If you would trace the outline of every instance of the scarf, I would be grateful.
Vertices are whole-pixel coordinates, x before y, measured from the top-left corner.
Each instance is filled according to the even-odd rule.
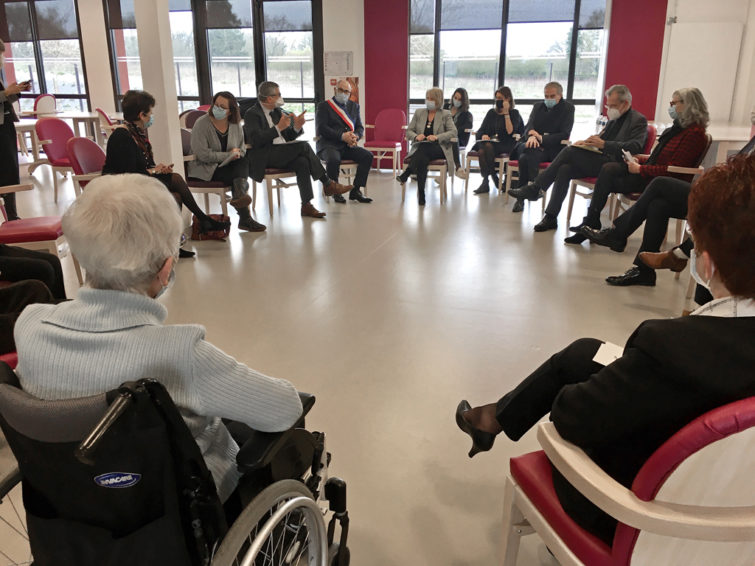
[[[142,152],[147,163],[147,168],[151,168],[155,166],[154,158],[151,143],[150,143],[146,134],[146,130],[141,130],[134,122],[125,122],[127,129],[137,146]]]

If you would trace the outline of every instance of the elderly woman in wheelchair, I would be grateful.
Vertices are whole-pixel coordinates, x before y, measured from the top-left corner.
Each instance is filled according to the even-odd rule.
[[[344,481],[326,476],[329,459],[323,434],[304,431],[304,416],[314,403],[314,397],[299,394],[291,383],[258,373],[204,340],[204,328],[194,325],[163,325],[168,311],[156,300],[172,284],[182,231],[182,220],[170,196],[152,179],[138,175],[118,175],[94,180],[64,215],[63,226],[72,252],[86,269],[87,281],[75,300],[57,305],[32,305],[22,313],[15,328],[19,360],[15,375],[6,365],[0,379],[0,424],[19,465],[20,474],[0,477],[0,498],[18,478],[22,479],[31,551],[38,566],[49,564],[247,564],[349,564]],[[324,521],[326,498],[334,514],[326,533]],[[340,544],[333,543],[336,519],[342,524]]]

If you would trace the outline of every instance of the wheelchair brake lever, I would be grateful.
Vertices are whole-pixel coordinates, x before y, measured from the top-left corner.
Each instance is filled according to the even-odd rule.
[[[125,411],[133,400],[133,393],[127,389],[122,388],[117,396],[101,419],[85,439],[81,443],[74,452],[75,457],[82,463],[86,465],[94,465],[93,455],[105,435],[110,428]]]

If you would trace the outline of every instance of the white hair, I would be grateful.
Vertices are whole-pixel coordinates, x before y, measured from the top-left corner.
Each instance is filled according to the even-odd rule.
[[[690,88],[684,88],[674,91],[673,95],[677,95],[684,104],[684,109],[679,117],[679,122],[682,127],[687,127],[692,124],[697,123],[705,129],[709,122],[709,116],[707,104],[700,90],[696,88],[692,87]]]
[[[176,201],[162,183],[144,174],[103,175],[91,181],[83,192],[62,216],[62,227],[71,251],[86,271],[86,284],[93,288],[119,290],[145,294],[150,284],[167,259],[178,254],[183,223]]]
[[[631,105],[632,100],[632,96],[630,91],[626,85],[618,84],[613,84],[605,93],[606,98],[615,92],[619,94],[618,95],[620,102],[627,102]]]

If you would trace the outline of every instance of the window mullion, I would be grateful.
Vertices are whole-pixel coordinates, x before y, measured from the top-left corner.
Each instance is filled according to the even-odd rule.
[[[46,79],[42,62],[43,62],[41,47],[38,35],[38,27],[36,13],[35,1],[29,1],[28,4],[33,48],[35,56],[35,62],[37,70],[37,74],[39,85],[39,93],[48,93]]]
[[[499,80],[497,86],[501,86],[505,84],[505,72],[506,50],[508,20],[509,6],[509,0],[503,0],[502,12],[501,35],[499,65],[498,76]]]
[[[442,0],[436,0],[435,5],[434,35],[433,52],[433,86],[439,86],[440,66],[440,38],[439,38],[441,23],[441,18]]]
[[[191,0],[191,4],[193,16],[193,24],[195,44],[195,56],[197,68],[197,76],[199,91],[199,99],[201,104],[208,104],[211,100],[213,95],[212,88],[212,70],[209,63],[209,59],[206,0]]]
[[[252,0],[252,24],[253,28],[255,68],[255,76],[257,86],[267,80],[266,57],[264,35],[264,20],[263,3],[259,0]]]
[[[568,73],[567,78],[567,91],[566,98],[570,100],[573,98],[577,51],[578,47],[579,27],[581,0],[575,0],[574,15],[570,49]]]

